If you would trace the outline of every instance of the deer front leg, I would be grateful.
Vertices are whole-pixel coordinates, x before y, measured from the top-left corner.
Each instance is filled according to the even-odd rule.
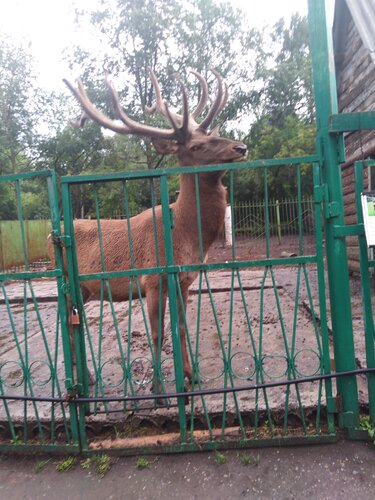
[[[183,365],[184,375],[191,383],[192,379],[192,370],[188,352],[188,348],[187,344],[185,322],[187,301],[189,293],[188,287],[181,286],[182,304],[180,299],[178,302],[178,307],[179,325],[181,344],[181,349],[182,359]]]
[[[164,319],[166,303],[166,293],[160,294],[159,287],[152,288],[147,290],[146,297],[153,346],[155,367],[154,372],[155,372],[153,390],[156,394],[161,392],[160,376],[156,375],[160,370],[160,353],[164,338]]]

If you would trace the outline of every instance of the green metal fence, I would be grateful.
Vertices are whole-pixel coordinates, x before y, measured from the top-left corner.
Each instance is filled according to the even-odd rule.
[[[314,204],[312,196],[303,196],[301,200],[297,198],[273,199],[268,199],[268,211],[270,236],[274,236],[280,239],[284,236],[298,236],[299,232],[299,216],[301,215],[302,221],[302,230],[303,234],[314,235]],[[233,210],[234,220],[234,228],[236,235],[259,238],[264,238],[265,234],[264,230],[265,226],[265,204],[264,200],[256,200],[258,199],[239,202],[234,202]],[[298,212],[300,208],[301,214]]]
[[[31,451],[68,452],[79,450],[79,444],[76,407],[66,402],[66,381],[72,377],[71,356],[67,344],[65,283],[63,275],[61,249],[56,251],[56,268],[49,271],[30,271],[30,254],[27,237],[27,221],[23,221],[22,186],[32,180],[39,179],[44,182],[44,187],[48,194],[50,206],[52,227],[59,232],[59,221],[56,184],[54,173],[47,171],[34,173],[4,176],[0,177],[0,182],[12,183],[16,193],[17,209],[19,219],[13,228],[20,236],[20,248],[17,254],[17,264],[23,268],[22,272],[12,272],[0,271],[0,435],[0,450],[5,451],[27,450]],[[49,302],[51,295],[55,297],[53,304]],[[9,243],[5,246],[13,248]]]
[[[107,439],[84,440],[83,445],[86,449],[120,448],[128,453],[139,452],[137,433],[156,434],[164,445],[141,447],[150,451],[176,451],[234,446],[248,446],[259,442],[290,443],[301,439],[317,440],[334,439],[332,387],[325,301],[320,202],[315,203],[317,246],[314,256],[304,252],[302,193],[300,179],[300,163],[310,163],[312,170],[315,157],[210,167],[177,169],[96,176],[67,177],[63,179],[63,200],[65,236],[70,243],[67,249],[70,290],[74,308],[79,312],[80,322],[75,327],[77,354],[82,370],[77,371],[78,385],[84,391],[79,410],[83,413],[81,433],[85,435],[85,424],[108,426],[108,416],[117,416]],[[205,261],[202,252],[199,261],[186,264],[173,262],[174,236],[169,203],[168,178],[177,173],[193,176],[198,187],[200,173],[228,169],[230,202],[234,207],[233,192],[234,177],[239,169],[254,168],[263,170],[265,197],[264,232],[264,260],[238,260],[236,254],[236,240],[233,236],[231,259],[224,262],[212,264]],[[123,210],[127,213],[127,192],[129,184],[140,177],[150,178],[150,196],[153,200],[155,185],[160,189],[163,226],[161,232],[157,233],[156,206],[152,206],[154,247],[149,249],[149,254],[156,254],[156,267],[112,268],[108,254],[110,242],[107,229],[108,222],[100,217],[101,196],[106,197],[105,184],[121,183],[123,194]],[[294,168],[298,184],[297,213],[299,232],[299,249],[297,258],[271,259],[271,246],[268,195],[268,171],[277,168]],[[90,255],[75,244],[74,224],[70,216],[74,192],[83,184],[88,184],[95,197],[96,221],[90,221],[91,231],[99,243],[100,262],[89,274],[80,272]],[[160,363],[156,358],[152,348],[151,327],[147,313],[147,303],[140,291],[145,276],[155,276],[168,290],[167,329],[165,343],[159,345]],[[192,385],[186,388],[182,363],[180,329],[186,331],[189,356],[193,371]],[[134,253],[130,217],[115,222],[125,238],[116,243]],[[187,272],[197,274],[187,309],[181,284]],[[80,287],[91,283],[97,283],[97,300],[83,303]],[[116,302],[116,280],[120,280],[129,291],[129,302]],[[158,240],[164,236],[166,255],[158,255]],[[142,420],[144,429],[134,431],[129,414],[138,422]],[[285,293],[286,282],[292,284],[290,296]],[[198,215],[198,233],[202,237],[200,220]],[[201,200],[197,194],[197,215]],[[158,389],[156,394],[151,391],[156,385]],[[162,327],[159,315],[159,332]]]
[[[62,178],[64,234],[60,227],[54,174],[50,171],[1,177],[0,182],[14,182],[25,272],[1,272],[0,397],[1,403],[0,450],[96,451],[107,449],[125,453],[153,453],[335,440],[336,423],[358,438],[360,414],[358,392],[366,376],[370,417],[374,423],[374,330],[368,269],[374,265],[367,258],[360,207],[357,224],[345,226],[339,161],[344,160],[342,134],[349,129],[375,128],[373,113],[337,115],[331,41],[324,0],[309,0],[309,18],[317,116],[317,152],[313,156],[203,167]],[[199,192],[201,174],[227,169],[230,206],[235,207],[233,191],[236,173],[242,169],[259,169],[263,177],[264,203],[261,226],[265,236],[262,257],[255,259],[237,252],[235,224],[239,216],[232,207],[232,251],[221,262],[206,260],[203,249],[202,201]],[[30,271],[20,185],[36,176],[45,179],[51,208],[52,236],[55,246],[55,263],[52,271]],[[296,222],[298,229],[298,247],[295,257],[274,258],[272,220],[268,194],[268,174],[273,168],[293,169],[297,183]],[[196,227],[199,257],[179,262],[169,190],[169,176],[182,173],[194,179],[196,205],[189,222]],[[359,236],[365,325],[366,366],[357,369],[346,247],[346,236]],[[144,261],[140,266],[136,251],[145,235],[137,233],[128,208],[128,189],[138,178],[149,182],[151,204],[148,231],[149,248],[143,249]],[[95,219],[89,221],[90,244],[82,250],[79,232],[72,216],[72,196],[83,185],[90,186],[95,202]],[[312,169],[315,241],[315,252],[306,251],[301,166]],[[122,189],[123,220],[107,222],[102,216],[106,191],[114,183]],[[159,321],[151,326],[143,292],[144,283],[151,280],[158,296]],[[186,352],[192,368],[192,382],[188,384],[184,373],[182,336],[186,335]],[[196,278],[187,297],[182,284],[192,273]],[[161,340],[163,300],[166,296],[165,341]],[[357,196],[361,189],[361,164],[357,165]],[[113,248],[110,229],[115,224],[116,244]],[[328,291],[325,285],[324,257],[327,263]],[[160,193],[161,207],[156,206],[155,188]],[[121,265],[121,257],[126,251],[129,265]],[[330,317],[327,317],[326,292],[329,292]],[[86,301],[90,286],[96,300]],[[151,331],[157,331],[156,352]]]

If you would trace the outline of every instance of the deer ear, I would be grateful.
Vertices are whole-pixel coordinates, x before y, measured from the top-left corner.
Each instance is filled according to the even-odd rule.
[[[178,150],[178,144],[169,140],[160,139],[152,138],[152,140],[151,141],[157,153],[163,155],[172,154],[176,154]]]
[[[222,124],[219,124],[215,126],[209,134],[211,136],[215,137],[219,137],[219,133],[221,125]]]

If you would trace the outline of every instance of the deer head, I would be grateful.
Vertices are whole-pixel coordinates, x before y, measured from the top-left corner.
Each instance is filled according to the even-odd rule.
[[[209,128],[214,119],[221,113],[227,101],[228,95],[228,90],[221,77],[216,71],[212,69],[217,81],[217,94],[205,117],[198,124],[197,119],[206,107],[208,96],[208,88],[207,83],[203,76],[193,71],[201,86],[201,96],[196,108],[190,113],[186,89],[179,76],[175,75],[181,88],[183,107],[182,115],[172,111],[162,97],[159,83],[153,71],[150,68],[150,74],[156,97],[156,102],[150,107],[146,107],[146,111],[152,113],[156,111],[160,113],[169,124],[170,128],[159,128],[136,122],[125,113],[121,106],[118,93],[106,76],[105,81],[111,96],[115,114],[120,123],[109,118],[92,103],[88,97],[81,81],[77,79],[77,88],[68,81],[64,81],[83,108],[83,114],[78,122],[71,122],[74,127],[82,127],[87,119],[91,118],[105,128],[121,134],[137,135],[150,138],[158,154],[173,154],[178,158],[180,166],[192,166],[225,163],[242,160],[246,157],[247,149],[245,144],[225,138],[219,137],[219,125],[210,131]]]

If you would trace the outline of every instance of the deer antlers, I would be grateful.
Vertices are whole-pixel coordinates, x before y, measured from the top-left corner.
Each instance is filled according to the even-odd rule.
[[[151,80],[155,91],[156,102],[150,107],[145,107],[146,111],[152,113],[157,111],[168,120],[172,128],[166,129],[159,128],[139,123],[129,117],[122,109],[117,91],[106,76],[105,81],[111,96],[117,118],[121,120],[121,124],[111,119],[93,105],[88,97],[80,79],[77,80],[77,87],[73,86],[67,79],[63,80],[83,108],[83,113],[79,121],[70,123],[75,127],[82,127],[89,117],[104,127],[117,133],[137,135],[158,139],[173,140],[180,144],[185,143],[193,130],[199,129],[206,132],[211,123],[222,111],[227,101],[228,95],[228,89],[218,72],[214,69],[212,72],[216,78],[218,87],[216,97],[204,119],[198,124],[196,119],[202,112],[206,106],[208,98],[208,87],[205,78],[199,73],[192,71],[199,81],[201,86],[201,96],[197,106],[193,112],[189,113],[188,99],[186,89],[179,76],[175,75],[181,88],[183,107],[182,115],[171,111],[162,97],[159,83],[153,71],[150,69]]]

